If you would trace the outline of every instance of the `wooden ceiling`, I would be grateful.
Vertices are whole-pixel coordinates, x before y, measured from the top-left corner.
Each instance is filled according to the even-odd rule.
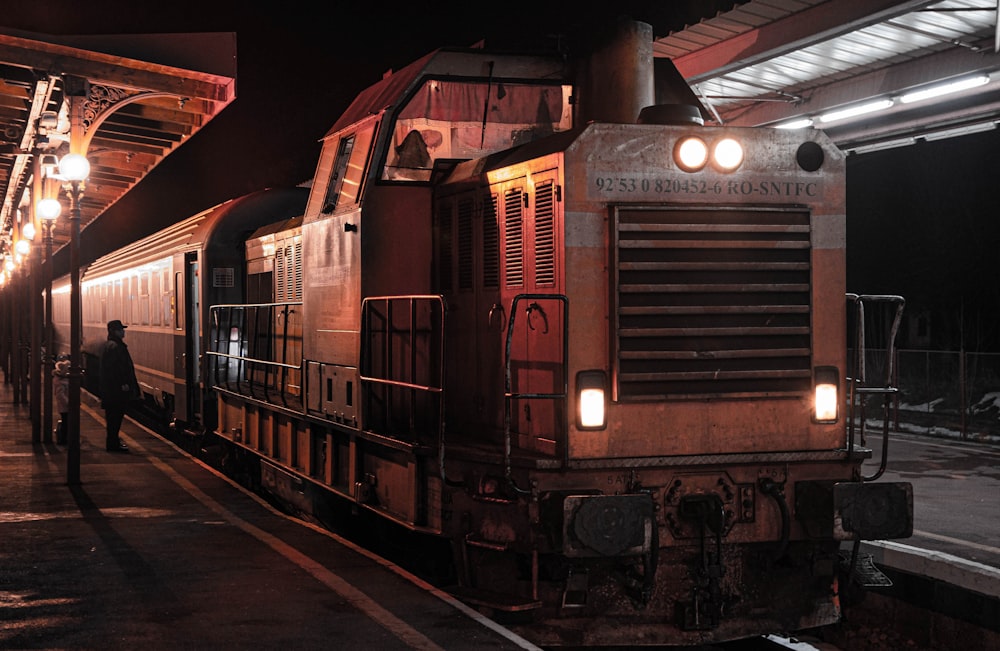
[[[32,193],[52,194],[63,186],[56,178],[43,186],[34,182],[35,161],[54,160],[70,151],[70,116],[68,98],[84,103],[80,126],[74,133],[73,150],[84,149],[91,166],[81,202],[81,230],[123,196],[166,157],[235,100],[235,34],[229,33],[78,37],[55,37],[0,29],[0,199],[0,256],[9,251],[31,216]],[[53,230],[53,246],[55,251],[70,239],[69,221],[60,216]],[[64,216],[69,212],[67,194],[60,192]]]

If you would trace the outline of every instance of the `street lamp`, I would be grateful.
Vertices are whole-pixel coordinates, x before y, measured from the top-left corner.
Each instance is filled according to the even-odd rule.
[[[59,161],[59,172],[65,182],[64,188],[71,199],[69,219],[71,228],[70,253],[71,294],[70,301],[70,359],[67,434],[67,482],[72,485],[80,484],[80,419],[82,366],[81,360],[82,312],[80,277],[80,224],[81,210],[80,203],[85,187],[84,183],[90,173],[90,163],[84,155],[70,152]]]
[[[44,287],[43,324],[43,343],[46,353],[41,365],[42,371],[43,389],[41,434],[43,442],[51,442],[53,418],[52,372],[56,353],[54,344],[52,310],[52,278],[53,274],[52,253],[53,238],[52,233],[62,208],[58,199],[48,196],[48,188],[57,163],[55,156],[43,157],[43,161],[49,157],[53,163],[46,165],[37,160],[38,190],[36,196],[40,196],[35,205],[35,214],[42,226],[45,262],[42,282]]]

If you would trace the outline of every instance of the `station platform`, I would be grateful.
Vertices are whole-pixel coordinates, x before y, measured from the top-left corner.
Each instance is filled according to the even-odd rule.
[[[105,452],[103,413],[86,393],[82,409],[79,483],[68,484],[67,449],[52,443],[32,444],[29,407],[14,404],[11,385],[0,385],[0,649],[314,649],[343,648],[455,650],[538,649],[535,645],[409,573],[326,530],[286,515],[157,435],[127,418],[121,431],[129,453]],[[864,543],[861,549],[895,580],[895,589],[918,596],[931,608],[979,625],[989,636],[997,636],[1000,603],[1000,526],[996,498],[1000,482],[1000,445],[894,433],[886,479],[914,484],[915,526],[912,539]],[[873,458],[880,458],[877,438]]]
[[[287,516],[128,418],[121,431],[129,453],[105,452],[103,412],[86,403],[82,408],[79,483],[68,484],[66,448],[50,443],[32,444],[29,407],[14,404],[11,385],[0,385],[0,649],[332,649],[535,649],[539,648],[408,573],[327,531]]]

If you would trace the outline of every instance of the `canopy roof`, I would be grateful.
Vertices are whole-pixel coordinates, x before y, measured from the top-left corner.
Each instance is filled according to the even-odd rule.
[[[59,158],[69,151],[70,129],[67,96],[80,93],[84,106],[81,143],[74,143],[74,151],[83,148],[92,168],[81,203],[81,229],[123,196],[166,157],[235,100],[236,40],[234,33],[61,37],[0,29],[0,198],[0,248],[6,248],[20,236],[20,229],[28,220],[35,157],[50,154]],[[69,239],[68,220],[58,219],[53,230],[53,244],[57,249]]]

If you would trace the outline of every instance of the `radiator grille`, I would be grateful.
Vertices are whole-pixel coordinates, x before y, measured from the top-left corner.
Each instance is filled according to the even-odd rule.
[[[808,213],[770,210],[651,210],[627,209],[617,213],[617,313],[618,397],[622,400],[714,395],[796,393],[808,391],[811,385],[810,278],[810,237]]]

